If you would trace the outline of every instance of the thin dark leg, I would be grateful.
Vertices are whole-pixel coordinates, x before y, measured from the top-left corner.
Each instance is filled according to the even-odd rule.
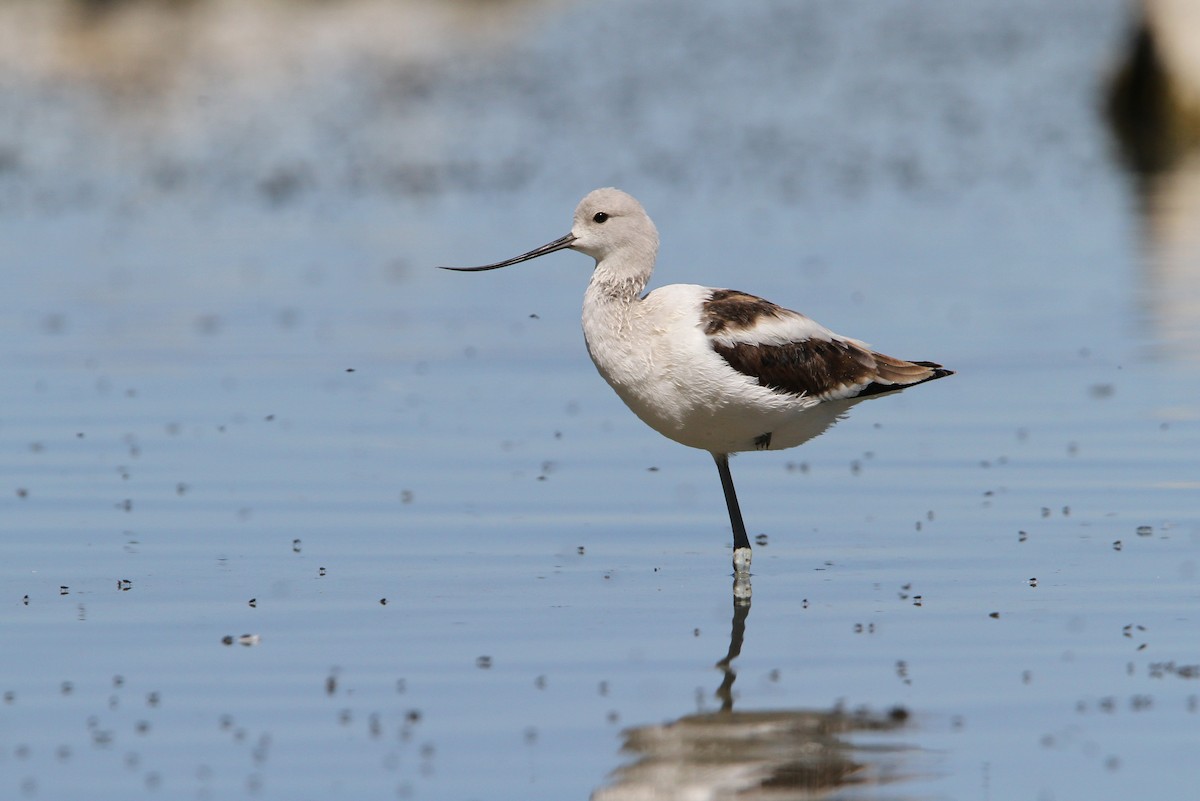
[[[733,533],[733,546],[735,551],[743,548],[750,549],[750,544],[740,510],[729,467],[728,454],[713,454],[719,472],[732,527]]]

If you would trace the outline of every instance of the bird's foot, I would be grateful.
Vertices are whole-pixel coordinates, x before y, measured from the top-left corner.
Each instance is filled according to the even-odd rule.
[[[733,550],[733,564],[735,575],[740,576],[744,575],[749,576],[752,557],[752,550],[748,547],[740,547]]]

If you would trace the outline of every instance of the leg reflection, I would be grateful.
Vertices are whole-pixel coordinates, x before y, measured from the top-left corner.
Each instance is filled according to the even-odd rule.
[[[740,576],[734,578],[733,614],[729,648],[725,657],[717,663],[716,667],[724,673],[723,680],[715,695],[721,700],[721,712],[732,712],[733,704],[732,688],[736,677],[736,672],[732,667],[732,661],[740,655],[744,640],[746,623],[750,609],[749,578],[745,577],[746,592],[744,597],[739,596],[738,589]]]

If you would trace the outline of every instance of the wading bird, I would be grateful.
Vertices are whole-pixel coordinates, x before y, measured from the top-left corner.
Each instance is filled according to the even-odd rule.
[[[737,576],[749,573],[751,549],[729,469],[729,455],[735,452],[792,448],[822,433],[861,400],[954,374],[935,362],[905,361],[876,352],[862,342],[839,335],[805,316],[744,292],[684,284],[668,285],[643,294],[655,264],[659,240],[657,229],[638,201],[621,190],[608,188],[593,190],[577,206],[571,233],[522,255],[486,266],[444,269],[472,272],[502,268],[568,248],[593,257],[596,266],[584,296],[582,322],[588,351],[601,375],[639,418],[667,438],[712,453],[719,472],[733,532],[733,566]]]

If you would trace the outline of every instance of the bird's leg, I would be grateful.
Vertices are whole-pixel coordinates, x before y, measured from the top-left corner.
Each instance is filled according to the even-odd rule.
[[[741,575],[749,573],[752,554],[750,544],[740,510],[729,467],[728,454],[720,454],[714,453],[713,456],[719,472],[733,532],[733,563],[735,574]]]

